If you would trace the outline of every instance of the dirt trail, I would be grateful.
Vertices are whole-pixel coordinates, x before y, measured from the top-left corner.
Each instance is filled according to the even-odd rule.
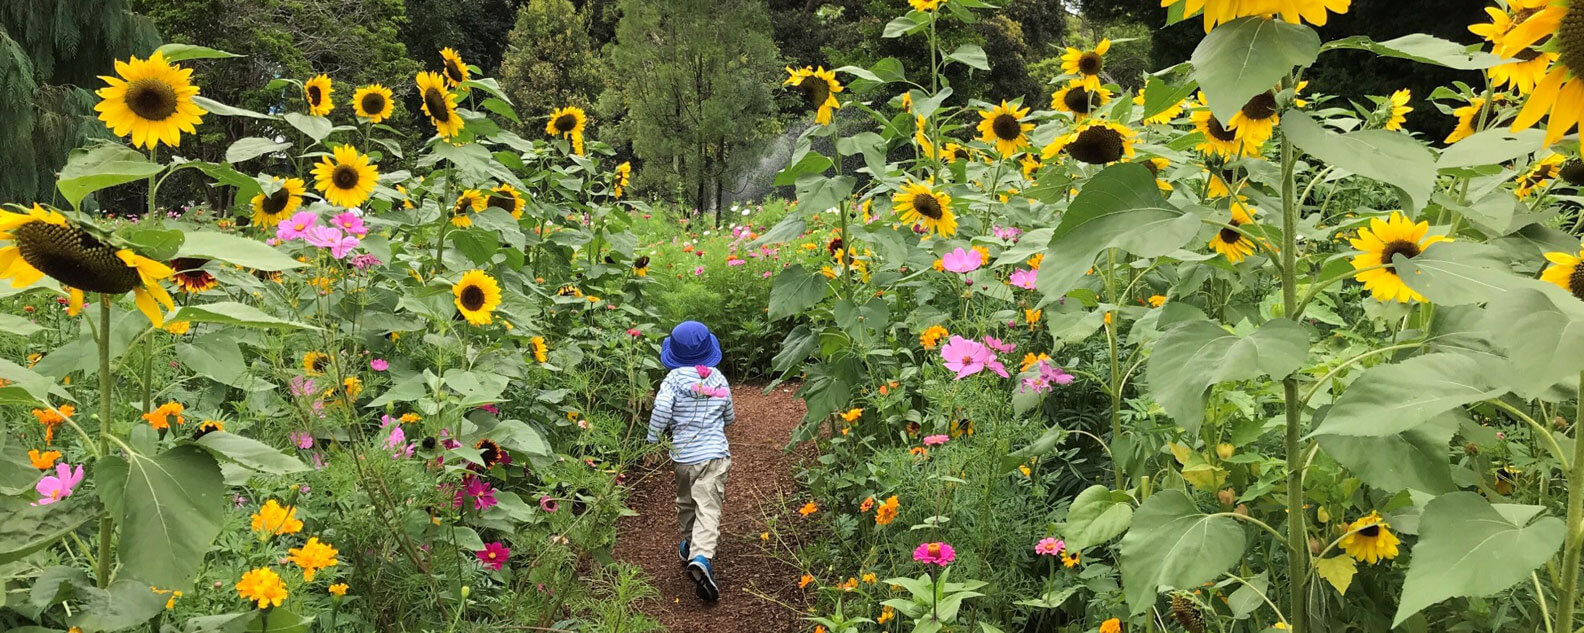
[[[783,451],[792,430],[804,414],[804,404],[794,397],[795,387],[783,385],[766,394],[760,386],[734,386],[736,422],[727,429],[732,455],[719,543],[713,570],[721,587],[721,601],[712,605],[699,601],[676,556],[678,537],[675,508],[675,486],[669,462],[639,481],[628,503],[639,515],[619,520],[615,558],[637,564],[649,574],[661,597],[643,609],[674,633],[776,633],[806,630],[804,593],[797,586],[801,571],[783,560],[791,558],[788,552],[773,552],[774,543],[761,542],[767,516],[775,515],[785,524],[795,517],[797,486],[792,474],[802,455]]]

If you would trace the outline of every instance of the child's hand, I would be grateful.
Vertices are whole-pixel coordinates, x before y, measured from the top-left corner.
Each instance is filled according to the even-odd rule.
[[[660,464],[661,458],[661,454],[657,451],[655,452],[651,452],[643,456],[640,461],[643,468],[648,469],[656,468]]]

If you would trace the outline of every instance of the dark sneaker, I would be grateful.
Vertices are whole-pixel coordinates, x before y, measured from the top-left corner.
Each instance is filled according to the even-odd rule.
[[[682,540],[679,545],[678,554],[680,562],[685,568],[689,562],[689,553],[690,549],[687,540]]]
[[[696,594],[700,599],[710,602],[719,601],[719,589],[714,579],[711,565],[709,560],[702,556],[696,556],[688,563],[687,572],[696,585]]]

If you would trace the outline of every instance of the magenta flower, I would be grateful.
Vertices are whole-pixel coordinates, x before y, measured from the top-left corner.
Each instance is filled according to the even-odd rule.
[[[933,564],[945,567],[955,560],[955,552],[950,544],[943,542],[927,542],[919,545],[915,550],[913,556],[915,561],[927,564]]]
[[[735,267],[737,266],[741,266],[747,263],[745,260],[739,259],[734,257],[727,260],[727,265]]]
[[[701,378],[707,379],[711,374],[713,370],[709,366],[699,365],[695,366],[695,370]]]
[[[983,371],[993,356],[990,350],[980,343],[954,335],[949,340],[941,349],[941,355],[945,362],[946,368],[957,373],[957,380]]]
[[[635,337],[641,337],[643,334],[641,330],[637,328],[630,328],[626,331],[629,336]]]
[[[694,268],[693,274],[696,276],[702,275],[705,271],[705,267],[701,265]]]
[[[389,370],[389,363],[384,359],[377,359],[370,360],[370,367],[373,371],[382,372]]]
[[[942,256],[942,263],[945,270],[957,273],[967,273],[978,269],[983,263],[981,254],[976,250],[966,250],[960,247]]]
[[[56,464],[56,475],[43,477],[36,485],[36,490],[40,496],[39,500],[31,505],[38,506],[51,504],[70,496],[84,477],[83,467],[79,464],[74,470],[66,463]]]
[[[332,224],[349,234],[360,238],[367,235],[368,230],[362,218],[351,211],[347,211],[337,215],[332,220]]]
[[[937,446],[945,444],[949,441],[949,436],[944,434],[935,434],[923,438],[923,444],[926,446]]]
[[[352,257],[350,263],[353,267],[359,270],[366,270],[373,267],[382,265],[383,261],[374,255],[366,253],[362,253]]]
[[[1044,360],[1040,360],[1036,365],[1036,375],[1022,379],[1022,391],[1048,392],[1055,385],[1068,385],[1074,381],[1074,376]]]
[[[1022,235],[1023,231],[1016,227],[1005,227],[997,226],[993,228],[992,234],[997,238],[1015,242]]]
[[[289,438],[298,448],[306,450],[312,448],[314,444],[314,439],[308,432],[302,431],[295,431],[289,434]]]
[[[1051,537],[1046,537],[1041,540],[1035,545],[1034,550],[1037,555],[1057,556],[1065,550],[1065,545],[1064,541]]]
[[[771,271],[764,271],[761,275],[762,279],[763,278],[769,279],[772,275]]]
[[[486,544],[484,549],[475,552],[476,558],[487,568],[494,571],[501,570],[510,557],[511,550],[497,541]]]
[[[290,392],[294,397],[305,397],[316,393],[316,385],[313,379],[302,376],[295,376],[289,380]]]
[[[394,424],[384,442],[386,448],[390,449],[399,448],[406,440],[406,435],[400,424]]]
[[[493,487],[487,482],[476,476],[469,474],[464,477],[463,486],[456,491],[453,501],[454,507],[461,507],[466,499],[471,498],[474,510],[483,510],[498,504]]]
[[[1010,277],[1009,283],[1014,286],[1025,289],[1034,289],[1036,285],[1038,270],[1020,268],[1013,271]]]
[[[552,497],[545,495],[539,499],[539,503],[542,510],[547,513],[555,513],[559,507],[557,503]]]
[[[283,242],[302,239],[306,236],[309,229],[318,225],[319,217],[315,213],[308,211],[301,211],[281,223],[277,229],[276,238]]]
[[[1012,353],[1016,348],[1015,344],[1007,343],[993,336],[985,336],[982,341],[989,347],[999,353]]]

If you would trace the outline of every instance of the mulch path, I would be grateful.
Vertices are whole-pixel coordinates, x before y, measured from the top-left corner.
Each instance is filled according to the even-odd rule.
[[[643,567],[662,597],[642,609],[674,633],[752,631],[759,633],[806,631],[807,600],[797,584],[802,572],[792,563],[786,534],[795,530],[777,530],[782,536],[767,543],[761,540],[768,520],[793,525],[801,501],[793,474],[798,462],[809,455],[809,450],[785,451],[791,432],[805,413],[804,403],[795,397],[796,386],[782,385],[767,393],[759,386],[734,386],[736,422],[727,429],[732,455],[717,555],[712,565],[722,592],[719,603],[707,604],[696,597],[693,583],[682,570],[676,555],[678,537],[675,508],[675,485],[669,462],[640,477],[627,502],[638,515],[620,519],[614,557]]]

